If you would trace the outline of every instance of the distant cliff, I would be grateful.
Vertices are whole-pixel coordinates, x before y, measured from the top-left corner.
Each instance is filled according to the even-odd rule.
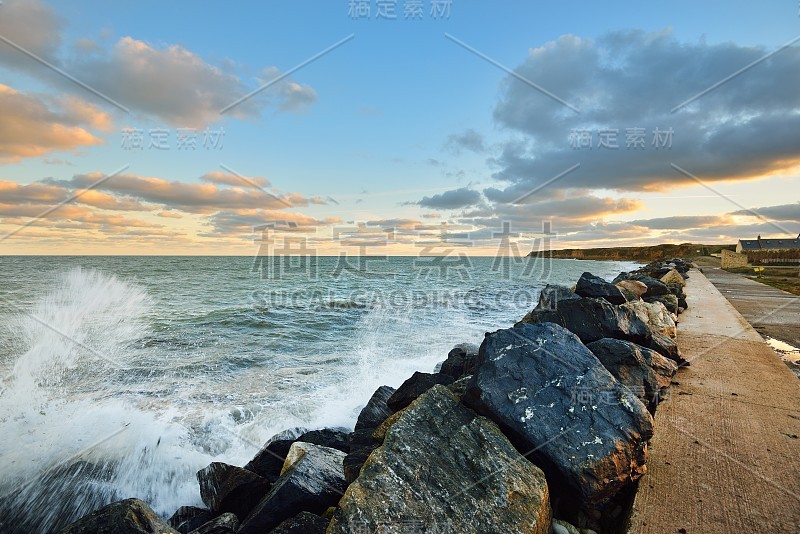
[[[719,253],[723,249],[734,250],[736,245],[709,245],[685,243],[683,244],[663,244],[652,246],[595,248],[579,249],[567,249],[544,251],[536,251],[529,253],[528,257],[548,257],[562,259],[609,260],[621,260],[649,262],[664,258],[682,257],[688,258]]]

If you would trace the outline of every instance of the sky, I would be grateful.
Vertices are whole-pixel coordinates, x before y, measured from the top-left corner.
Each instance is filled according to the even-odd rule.
[[[633,246],[663,243],[735,243],[738,238],[798,236],[800,223],[800,6],[795,0],[644,3],[634,2],[410,0],[202,3],[195,2],[6,0],[0,4],[0,254],[141,254],[220,255],[281,254],[294,250],[323,255],[352,251],[368,255],[493,254],[502,249]]]

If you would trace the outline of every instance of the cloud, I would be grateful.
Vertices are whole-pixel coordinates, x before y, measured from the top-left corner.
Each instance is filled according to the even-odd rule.
[[[175,212],[167,211],[164,211],[157,214],[160,217],[167,218],[180,219],[184,217],[180,214],[181,213]]]
[[[272,81],[282,73],[275,67],[266,67],[254,81],[246,83],[237,75],[238,65],[229,62],[220,66],[209,63],[197,54],[178,44],[154,45],[130,36],[124,36],[106,50],[97,42],[84,38],[77,39],[72,47],[79,53],[67,54],[63,47],[62,24],[51,8],[38,0],[9,0],[1,7],[0,34],[49,62],[106,97],[104,102],[97,96],[10,46],[0,46],[0,64],[26,73],[81,97],[96,98],[99,104],[110,105],[109,99],[139,115],[150,118],[155,117],[171,126],[200,128],[229,116],[237,118],[257,118],[268,108],[284,112],[302,111],[318,100],[316,91],[310,86],[284,79],[231,109],[223,116],[220,111],[262,84]]]
[[[479,153],[483,153],[486,149],[483,136],[473,129],[468,129],[460,134],[452,134],[448,136],[445,146],[454,153],[459,154],[463,150]]]
[[[800,127],[800,93],[792,88],[800,87],[800,47],[792,45],[673,113],[671,109],[768,53],[768,49],[727,43],[715,45],[679,42],[667,31],[656,32],[628,31],[609,34],[595,41],[568,35],[529,51],[527,58],[515,70],[581,110],[578,114],[513,77],[506,77],[493,115],[497,123],[515,135],[491,161],[500,168],[493,176],[508,188],[533,189],[579,162],[581,167],[548,187],[599,188],[626,191],[665,190],[697,183],[669,166],[673,162],[705,181],[753,179],[771,173],[786,172],[800,164],[795,135]],[[592,148],[572,148],[570,136],[586,130],[592,138]],[[671,148],[653,146],[654,130],[673,131]],[[644,129],[644,148],[625,148],[633,128]],[[618,148],[598,147],[601,130],[607,130],[613,139],[615,129]],[[503,190],[489,192],[499,199]]]
[[[62,21],[49,7],[39,0],[5,0],[0,7],[0,35],[15,43],[19,46],[43,59],[53,61],[57,51],[62,41],[61,35]],[[14,48],[4,43],[0,48],[0,62],[13,68],[21,68],[32,71],[40,70],[45,68]]]
[[[475,205],[481,201],[481,193],[464,187],[454,190],[448,191],[428,197],[427,196],[417,202],[418,205],[425,208],[446,210],[451,209],[457,209]]]
[[[755,208],[751,210],[742,210],[731,213],[734,215],[748,216],[752,217],[756,214],[768,219],[782,221],[791,221],[800,222],[800,202],[796,202],[792,204]]]
[[[240,209],[236,210],[218,212],[209,217],[209,224],[214,230],[200,235],[204,237],[252,236],[255,227],[273,223],[279,232],[313,232],[319,227],[340,223],[341,219],[335,217],[321,220],[301,213],[259,209]]]
[[[727,214],[723,215],[687,216],[677,216],[649,219],[631,221],[631,224],[654,230],[677,229],[688,229],[716,227],[735,224],[734,218]]]
[[[247,177],[243,178],[234,174],[217,171],[212,171],[201,176],[199,180],[209,183],[213,183],[221,185],[228,185],[247,188],[265,188],[271,185],[268,179],[261,177]]]
[[[173,181],[155,177],[143,177],[131,174],[118,174],[95,187],[100,190],[115,194],[134,197],[142,201],[191,213],[207,214],[226,209],[265,209],[276,210],[322,203],[317,197],[308,198],[299,193],[272,193],[258,189],[239,187],[219,187],[214,183],[192,183]],[[93,185],[104,176],[101,172],[75,175],[69,180],[46,179],[43,183],[78,189]],[[206,173],[206,178],[215,173]]]
[[[72,97],[62,102],[66,108],[54,109],[48,106],[43,99],[17,91],[0,83],[0,160],[15,162],[25,158],[36,157],[57,151],[74,151],[80,148],[104,143],[83,126],[92,126],[105,125],[107,115],[93,106]]]

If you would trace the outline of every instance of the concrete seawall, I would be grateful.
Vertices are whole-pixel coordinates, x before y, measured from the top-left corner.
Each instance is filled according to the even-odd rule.
[[[669,398],[658,407],[647,475],[641,481],[634,504],[629,533],[713,533],[800,532],[800,382],[759,335],[702,273],[692,269],[686,288],[689,308],[680,318],[678,344],[691,366],[678,373]]]

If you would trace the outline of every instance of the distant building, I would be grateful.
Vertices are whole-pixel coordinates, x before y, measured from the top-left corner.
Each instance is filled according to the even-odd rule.
[[[769,264],[778,264],[791,265],[800,263],[800,234],[797,238],[781,239],[763,239],[759,236],[754,240],[739,240],[736,247],[736,252],[747,257],[748,262],[754,265]]]
[[[793,239],[762,239],[760,235],[754,240],[739,240],[736,247],[736,253],[746,253],[752,251],[769,251],[792,250],[800,250],[800,234],[798,237]]]

